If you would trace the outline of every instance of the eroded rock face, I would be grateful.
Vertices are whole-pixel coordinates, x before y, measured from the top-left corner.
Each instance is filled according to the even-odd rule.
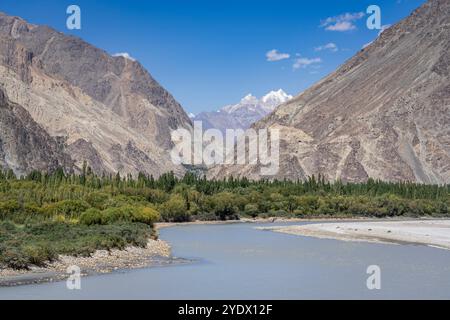
[[[65,35],[47,27],[32,25],[19,18],[0,13],[0,83],[12,101],[19,104],[28,111],[33,119],[39,124],[53,137],[61,136],[67,138],[68,150],[79,168],[85,160],[96,170],[136,174],[139,170],[156,175],[172,170],[179,174],[183,174],[183,168],[173,165],[169,158],[172,145],[170,134],[172,130],[180,127],[191,128],[191,121],[180,106],[170,94],[155,81],[139,62],[121,57],[113,57],[101,50],[77,38]],[[122,154],[122,162],[118,161],[113,147],[118,145],[125,151],[131,143],[133,151]]]
[[[321,174],[330,180],[341,179],[345,181],[365,181],[369,177],[392,181],[406,180],[427,183],[450,183],[450,0],[430,0],[406,19],[383,32],[375,42],[361,51],[336,71],[256,124],[256,128],[278,127],[282,129],[281,167],[278,176],[268,178],[288,177],[292,179]],[[260,171],[247,167],[217,167],[211,170],[210,176],[249,175],[253,178],[261,178],[255,173]],[[292,170],[293,163],[303,170]]]
[[[12,169],[17,175],[23,175],[33,170],[39,170],[49,172],[55,171],[58,167],[63,167],[69,172],[73,170],[74,164],[69,155],[64,152],[64,145],[60,143],[49,135],[42,127],[35,122],[27,111],[19,105],[10,102],[1,87],[0,89],[0,166],[4,169]]]
[[[70,145],[66,148],[67,153],[70,154],[73,159],[83,159],[83,163],[85,160],[87,165],[88,163],[93,172],[100,173],[107,173],[108,169],[105,165],[100,155],[91,143],[83,139],[79,139]],[[83,166],[83,164],[79,163],[79,166]]]

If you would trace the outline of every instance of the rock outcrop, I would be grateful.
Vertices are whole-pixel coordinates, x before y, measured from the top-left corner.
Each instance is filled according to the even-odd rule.
[[[52,138],[42,127],[35,122],[27,111],[22,107],[9,101],[9,100],[0,86],[0,166],[4,169],[12,169],[17,175],[23,175],[33,170],[38,170],[47,172],[51,172],[61,167],[66,169],[69,173],[73,170],[74,164],[69,155],[64,152],[64,145],[60,140]]]

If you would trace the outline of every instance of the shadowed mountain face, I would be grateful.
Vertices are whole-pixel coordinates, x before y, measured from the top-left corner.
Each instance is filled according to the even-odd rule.
[[[45,130],[35,122],[26,110],[17,104],[11,103],[0,87],[0,167],[7,169],[11,169],[21,176],[33,169],[49,172],[55,171],[58,167],[63,167],[70,171],[73,167],[73,162],[69,156],[63,152],[62,148],[63,144],[59,141],[49,136]]]
[[[181,107],[169,93],[160,86],[138,62],[122,57],[113,57],[77,38],[65,35],[44,26],[37,26],[29,24],[17,17],[11,17],[0,13],[0,84],[11,101],[20,105],[30,114],[33,120],[45,129],[50,136],[63,137],[67,140],[67,151],[80,167],[85,160],[97,171],[129,173],[135,174],[140,171],[158,175],[170,170],[182,175],[183,169],[173,165],[169,158],[172,145],[170,134],[172,130],[180,127],[191,128],[191,121]]]
[[[394,181],[406,180],[427,183],[450,183],[450,0],[430,0],[406,19],[382,33],[376,41],[361,51],[336,71],[256,124],[257,128],[277,128],[281,130],[280,171],[275,178],[302,179],[308,176],[321,174],[330,180],[339,179],[356,182],[373,178]],[[258,166],[217,167],[211,170],[211,175],[218,177],[230,175],[260,178]]]

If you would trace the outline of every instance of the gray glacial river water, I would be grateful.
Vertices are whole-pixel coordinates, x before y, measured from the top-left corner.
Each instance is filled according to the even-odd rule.
[[[354,243],[294,236],[258,230],[256,224],[231,224],[227,225],[200,225],[180,226],[161,230],[161,238],[171,243],[174,256],[195,260],[190,264],[176,265],[121,272],[105,275],[82,278],[82,290],[74,291],[67,290],[65,282],[7,288],[0,288],[0,299],[346,299],[350,298],[363,299],[414,299],[421,298],[450,299],[450,251],[421,246]],[[381,290],[368,290],[366,283],[369,276],[366,272],[369,265],[378,265],[381,269]]]

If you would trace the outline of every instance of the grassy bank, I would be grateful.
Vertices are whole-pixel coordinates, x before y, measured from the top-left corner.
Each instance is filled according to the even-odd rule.
[[[25,269],[32,265],[43,267],[49,262],[54,261],[60,255],[88,256],[98,250],[108,250],[116,248],[123,249],[128,245],[132,245],[145,248],[152,231],[147,225],[141,224],[120,223],[109,225],[105,225],[87,226],[80,224],[56,222],[44,222],[28,223],[25,225],[19,225],[8,222],[1,222],[0,227],[0,261],[4,266],[15,269]]]
[[[240,217],[263,218],[271,216],[291,218],[338,217],[403,217],[448,216],[450,209],[450,186],[431,186],[408,183],[388,183],[370,180],[363,184],[327,183],[320,177],[301,182],[279,181],[265,181],[253,182],[246,179],[209,180],[188,173],[183,179],[177,179],[171,172],[157,179],[142,174],[136,179],[114,175],[95,176],[86,165],[81,175],[67,175],[61,169],[51,174],[34,172],[25,177],[18,178],[11,172],[0,172],[0,267],[25,268],[31,265],[43,265],[61,255],[88,255],[99,249],[123,248],[129,245],[145,246],[146,240],[154,234],[153,223],[158,221],[167,222],[183,222],[197,220],[234,220]]]

